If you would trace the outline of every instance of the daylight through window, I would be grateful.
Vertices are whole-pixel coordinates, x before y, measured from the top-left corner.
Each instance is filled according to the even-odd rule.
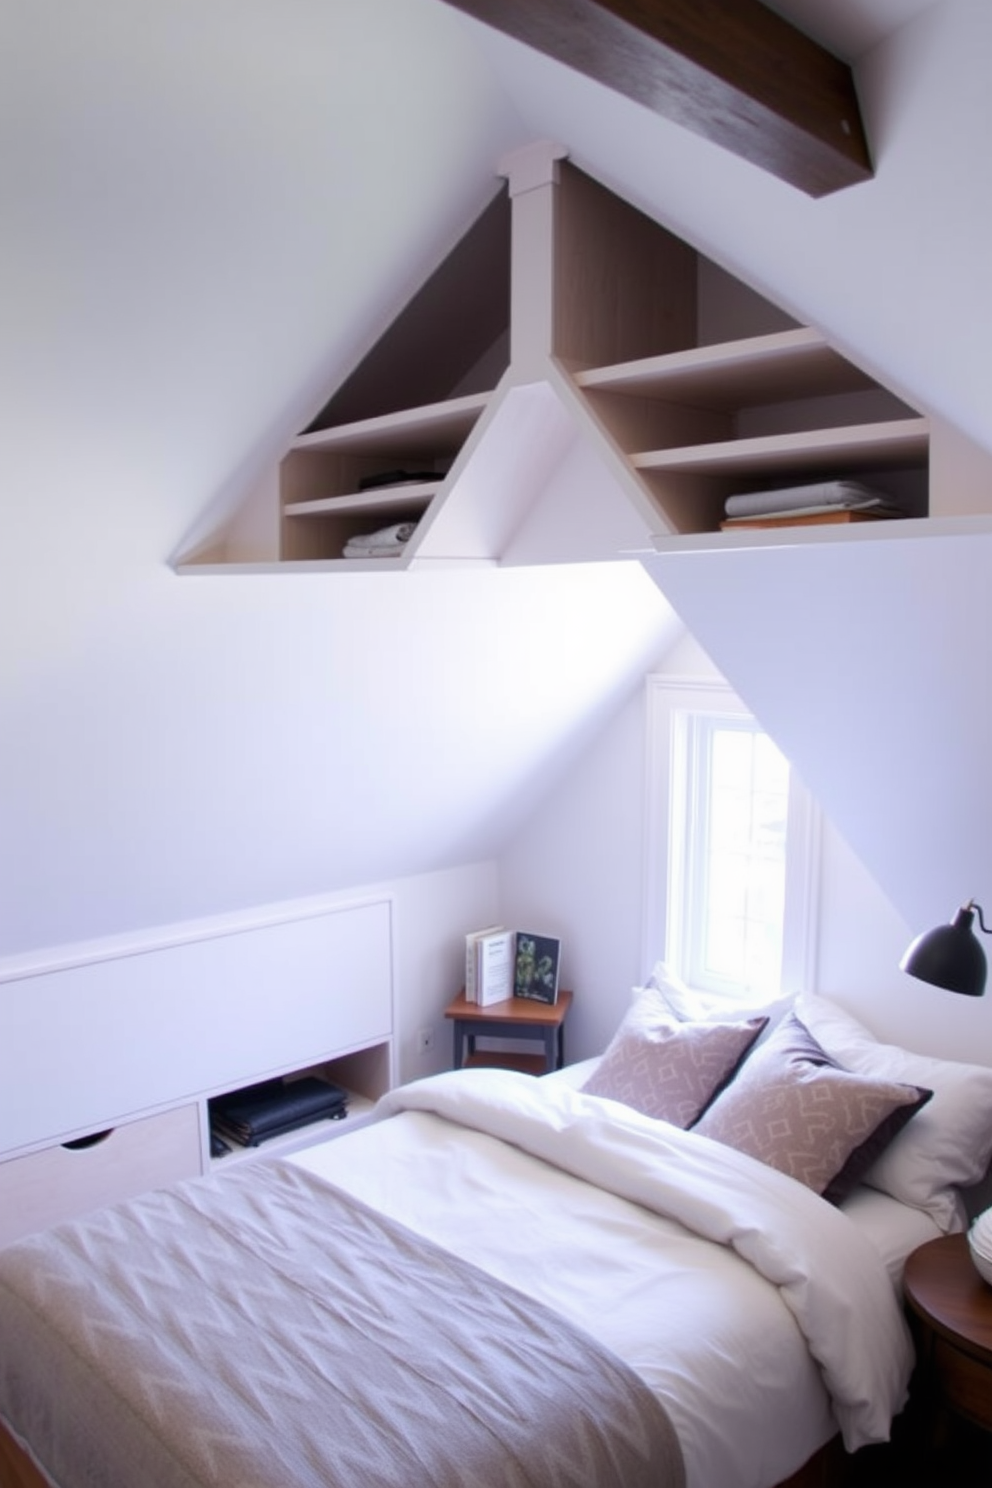
[[[700,684],[678,687],[654,678],[649,693],[649,764],[648,887],[645,947],[649,967],[661,959],[691,988],[736,999],[772,998],[799,987],[807,977],[812,945],[812,915],[817,821],[811,801],[776,744],[727,688]]]

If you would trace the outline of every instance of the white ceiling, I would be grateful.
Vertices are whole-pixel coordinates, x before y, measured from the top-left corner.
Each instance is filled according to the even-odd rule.
[[[855,61],[904,23],[933,4],[936,0],[828,0],[764,0],[768,8],[778,13],[836,55],[849,62]]]

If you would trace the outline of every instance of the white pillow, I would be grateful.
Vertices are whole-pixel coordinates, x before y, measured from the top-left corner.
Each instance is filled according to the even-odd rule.
[[[722,1022],[746,1019],[758,1016],[764,1017],[769,1021],[758,1042],[763,1043],[793,1004],[792,994],[782,996],[769,1003],[738,1002],[729,997],[703,993],[691,988],[675,975],[664,962],[658,961],[654,966],[645,988],[634,987],[633,992],[635,999],[639,992],[648,989],[654,991],[663,1001],[671,1013],[681,1021],[706,1022]]]
[[[945,1233],[957,1226],[959,1211],[957,1189],[980,1182],[992,1158],[992,1068],[917,1054],[882,1042],[842,1007],[821,996],[802,992],[795,1003],[795,1011],[825,1051],[848,1071],[927,1088],[934,1092],[931,1100],[916,1114],[862,1178],[865,1183],[910,1206],[928,1212]]]

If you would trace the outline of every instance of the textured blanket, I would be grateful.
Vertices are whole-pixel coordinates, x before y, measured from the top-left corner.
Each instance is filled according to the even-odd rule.
[[[60,1488],[232,1488],[520,1488],[553,1483],[566,1488],[684,1488],[681,1452],[665,1410],[626,1365],[554,1313],[289,1163],[260,1161],[218,1177],[149,1195],[21,1242],[0,1253],[0,1413]]]

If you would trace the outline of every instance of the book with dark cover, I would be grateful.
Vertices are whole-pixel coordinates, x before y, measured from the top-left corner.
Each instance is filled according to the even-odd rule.
[[[252,1145],[317,1120],[339,1118],[347,1112],[347,1094],[341,1087],[315,1077],[305,1077],[297,1080],[285,1081],[279,1079],[267,1081],[213,1098],[209,1103],[211,1124],[243,1144]]]
[[[513,996],[552,1005],[557,1002],[561,943],[559,938],[520,931],[516,936]]]

